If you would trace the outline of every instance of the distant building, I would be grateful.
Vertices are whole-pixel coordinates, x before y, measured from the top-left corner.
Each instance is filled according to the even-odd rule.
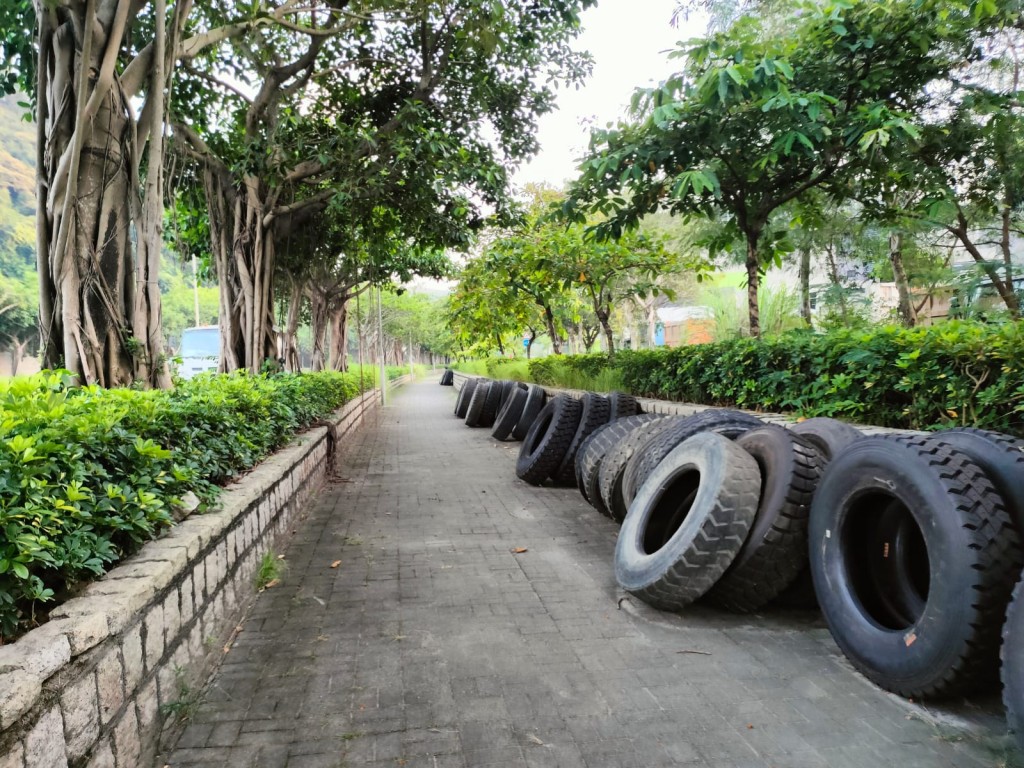
[[[657,319],[654,341],[656,346],[676,347],[686,345],[708,343],[714,340],[714,311],[708,306],[687,306],[683,307],[669,306],[656,309]]]

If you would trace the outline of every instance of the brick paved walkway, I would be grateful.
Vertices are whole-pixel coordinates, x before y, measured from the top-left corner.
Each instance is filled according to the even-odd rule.
[[[364,765],[415,768],[682,766],[801,768],[992,766],[1006,763],[1007,742],[995,728],[968,732],[921,717],[912,706],[878,691],[849,668],[817,618],[779,613],[743,618],[697,608],[683,617],[666,616],[622,598],[611,573],[616,526],[587,507],[576,490],[531,488],[514,478],[515,445],[498,445],[485,430],[470,430],[452,416],[453,390],[431,382],[412,385],[360,433],[343,458],[343,479],[321,493],[288,548],[282,584],[262,594],[177,747],[163,762],[175,766],[343,767]]]

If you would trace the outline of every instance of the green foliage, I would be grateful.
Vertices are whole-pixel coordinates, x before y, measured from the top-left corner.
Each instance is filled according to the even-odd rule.
[[[199,377],[168,391],[73,387],[65,372],[47,372],[0,382],[0,638],[9,637],[32,622],[37,604],[53,601],[79,580],[96,577],[172,523],[172,511],[183,494],[192,490],[207,507],[215,501],[219,486],[285,443],[294,432],[320,419],[358,394],[358,382],[349,374],[332,373],[264,377],[239,375]]]
[[[590,155],[580,164],[581,176],[573,185],[563,211],[571,221],[583,223],[588,215],[603,215],[592,228],[597,237],[616,239],[637,226],[643,216],[661,208],[682,216],[716,219],[721,227],[706,243],[712,253],[732,246],[740,235],[746,242],[746,264],[751,304],[756,307],[757,275],[790,249],[784,232],[773,226],[772,216],[781,208],[819,185],[838,187],[892,144],[914,140],[921,134],[909,116],[926,102],[929,87],[975,53],[974,23],[966,6],[945,0],[842,0],[789,6],[785,23],[772,29],[765,14],[743,16],[724,31],[689,43],[674,55],[686,61],[680,72],[656,88],[636,92],[632,121],[592,133]],[[751,333],[758,334],[757,312],[750,311]]]
[[[971,425],[1024,436],[1024,373],[1018,364],[1024,353],[1024,323],[994,325],[951,321],[938,326],[909,329],[889,327],[867,330],[840,330],[825,334],[795,331],[762,341],[743,339],[663,350],[630,352],[615,361],[629,390],[639,395],[715,405],[774,411],[794,411],[806,416],[825,415],[889,427],[923,429]]]
[[[267,550],[262,556],[254,579],[256,590],[261,591],[274,584],[274,582],[278,581],[283,571],[283,561],[276,556],[271,550]]]
[[[822,334],[800,329],[764,340],[745,338],[660,350],[620,351],[611,362],[605,355],[559,356],[529,361],[530,379],[541,384],[606,391],[619,386],[639,396],[757,410],[793,412],[806,416],[832,416],[880,426],[927,430],[967,425],[1024,436],[1024,322],[991,324],[953,320],[937,326],[908,329],[893,327],[858,330],[845,329]],[[598,383],[608,371],[621,378],[602,381],[605,386],[581,386],[582,382]]]
[[[609,357],[603,353],[571,356],[552,356],[529,361],[529,371],[532,380],[545,385],[574,389],[607,392],[623,388],[622,374],[616,362],[609,364]],[[628,350],[616,354],[628,354]]]

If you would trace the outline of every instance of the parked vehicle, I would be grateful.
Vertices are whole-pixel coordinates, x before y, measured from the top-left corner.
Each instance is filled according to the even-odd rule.
[[[217,373],[220,362],[220,334],[219,327],[214,325],[188,328],[183,331],[178,356],[181,361],[178,367],[178,375],[183,379],[188,380],[201,373]]]

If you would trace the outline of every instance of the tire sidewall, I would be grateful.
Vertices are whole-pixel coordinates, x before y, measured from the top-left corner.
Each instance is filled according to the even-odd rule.
[[[929,467],[915,453],[895,442],[870,440],[851,445],[831,463],[816,491],[810,515],[809,539],[812,573],[819,604],[836,642],[856,666],[877,682],[879,673],[885,676],[885,687],[897,690],[914,690],[932,679],[925,670],[945,669],[956,661],[966,640],[969,620],[966,595],[971,585],[962,577],[971,567],[969,548],[959,516]],[[849,505],[874,491],[898,497],[912,514],[924,538],[928,553],[930,582],[925,611],[911,627],[899,630],[888,629],[872,618],[851,585],[845,559],[853,553],[844,552],[846,526],[858,523]],[[924,510],[934,511],[934,515],[926,516]]]
[[[708,435],[701,434],[678,446],[662,461],[640,489],[622,523],[615,550],[615,573],[618,583],[628,591],[642,590],[659,580],[663,575],[693,543],[703,524],[708,510],[714,505],[723,482],[726,465],[722,445]],[[665,545],[651,555],[644,552],[643,539],[663,489],[684,474],[693,471],[700,472],[700,483],[690,510],[680,526]]]

